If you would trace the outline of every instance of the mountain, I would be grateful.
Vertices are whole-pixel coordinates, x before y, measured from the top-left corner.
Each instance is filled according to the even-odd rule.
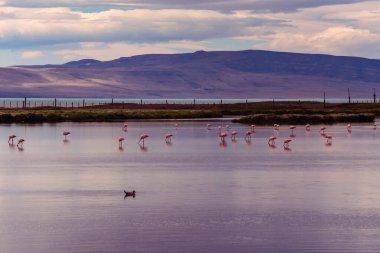
[[[352,97],[361,98],[371,98],[374,88],[380,89],[380,60],[352,57],[310,54],[289,53],[255,50],[244,51],[215,51],[211,52],[199,51],[193,53],[177,54],[154,54],[129,57],[124,57],[110,61],[102,61],[87,59],[70,62],[60,65],[26,66],[19,66],[4,68],[0,68],[0,97],[12,96],[21,97],[80,97],[135,98],[322,98],[324,90],[329,98],[342,98],[347,96],[347,89],[350,89]]]

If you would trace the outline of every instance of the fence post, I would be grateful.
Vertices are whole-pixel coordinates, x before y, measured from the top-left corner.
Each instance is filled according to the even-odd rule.
[[[373,95],[374,99],[374,103],[376,103],[376,91],[374,87],[374,91]]]

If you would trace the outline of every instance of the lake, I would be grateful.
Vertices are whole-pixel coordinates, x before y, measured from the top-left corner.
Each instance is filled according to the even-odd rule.
[[[122,123],[67,123],[30,125],[16,124],[0,126],[0,136],[3,141],[0,147],[0,252],[4,253],[131,252],[229,252],[380,252],[380,128],[374,131],[370,124],[354,124],[350,134],[344,125],[327,126],[326,133],[333,135],[332,145],[325,145],[326,141],[319,133],[319,126],[312,126],[310,133],[302,126],[297,126],[289,150],[284,150],[282,141],[290,135],[288,126],[281,126],[278,134],[270,127],[257,127],[250,143],[246,142],[243,135],[249,127],[218,120],[212,122],[212,130],[207,130],[205,121],[128,122],[128,132],[122,132]],[[227,125],[239,133],[234,143],[228,136],[224,145],[219,142],[217,125]],[[6,143],[11,133],[25,139],[23,150]],[[149,134],[143,149],[137,143],[141,133]],[[268,137],[277,134],[276,148],[267,146]],[[124,197],[124,190],[136,190],[136,197]],[[172,144],[164,142],[165,133],[173,133]],[[125,138],[123,149],[119,149],[117,140],[121,135]],[[71,132],[66,142],[61,133],[66,130]],[[174,124],[179,123],[177,131]]]

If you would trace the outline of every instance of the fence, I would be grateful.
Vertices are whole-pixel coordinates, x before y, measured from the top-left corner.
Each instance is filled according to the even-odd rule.
[[[298,99],[115,99],[111,98],[107,99],[103,98],[30,98],[0,98],[0,108],[6,109],[13,108],[31,108],[48,107],[71,108],[79,108],[97,106],[117,104],[177,104],[181,105],[202,104],[229,104],[242,103],[265,102],[303,102],[307,101],[314,102],[324,102],[323,99],[308,98]],[[374,103],[373,99],[351,99],[350,103]],[[348,99],[326,99],[326,103],[348,103]],[[379,100],[375,101],[379,103]]]

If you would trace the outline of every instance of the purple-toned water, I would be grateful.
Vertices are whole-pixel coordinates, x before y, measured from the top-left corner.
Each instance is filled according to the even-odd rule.
[[[354,125],[350,135],[344,125],[327,126],[326,132],[333,135],[332,146],[327,146],[318,132],[319,126],[312,126],[310,133],[306,133],[304,127],[298,126],[289,150],[284,150],[281,142],[291,134],[287,127],[281,126],[276,148],[268,147],[267,138],[274,134],[271,127],[258,127],[250,144],[244,140],[243,133],[248,130],[247,126],[217,121],[210,132],[206,128],[206,122],[179,122],[178,131],[174,126],[175,122],[128,122],[128,132],[122,132],[120,123],[111,123],[20,125],[1,125],[0,166],[0,253],[135,252],[291,252],[380,252],[380,130],[373,130],[371,125]],[[235,143],[228,137],[225,145],[221,145],[217,135],[218,124],[231,124],[230,130],[240,131]],[[6,143],[10,133],[26,140],[23,151]],[[150,135],[143,150],[137,144],[139,135],[144,132]],[[124,198],[124,189],[137,191],[136,198]],[[163,136],[167,133],[174,133],[171,145],[166,144]],[[124,149],[119,151],[117,138],[125,136]],[[68,142],[63,142],[63,130],[72,131]]]

